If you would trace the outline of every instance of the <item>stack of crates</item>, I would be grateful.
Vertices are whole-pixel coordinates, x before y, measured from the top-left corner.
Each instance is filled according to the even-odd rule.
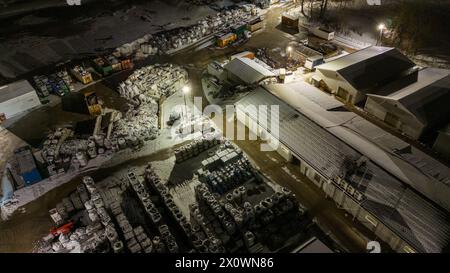
[[[37,88],[37,93],[42,104],[45,104],[49,102],[49,97],[50,93],[47,87],[47,78],[44,76],[35,76],[34,75],[33,80]]]
[[[66,85],[69,89],[70,91],[74,91],[74,86],[72,84],[72,79],[69,74],[68,74],[66,70],[63,70],[56,73],[56,76],[63,80]]]
[[[55,74],[51,74],[47,79],[46,85],[47,83],[47,89],[51,92],[59,96],[64,96],[70,93],[70,89],[66,84],[66,83],[63,79],[59,77]]]
[[[198,155],[198,154],[211,148],[219,144],[220,142],[221,141],[216,138],[202,138],[198,140],[196,140],[190,144],[185,145],[175,150],[175,155],[177,164],[178,163],[180,163]]]
[[[120,61],[114,56],[112,55],[108,55],[110,56],[106,56],[105,58],[110,65],[111,63],[112,72],[117,72],[122,70],[122,65]]]
[[[121,65],[123,70],[130,69],[134,68],[133,67],[133,64],[130,58],[125,58],[121,60]]]
[[[113,67],[112,66],[105,58],[101,57],[98,57],[93,60],[93,63],[94,67],[97,71],[97,72],[104,76],[110,75],[113,71]]]
[[[78,80],[84,84],[88,84],[92,82],[93,80],[91,73],[89,72],[83,67],[79,65],[76,65],[71,71],[71,72],[75,77]]]

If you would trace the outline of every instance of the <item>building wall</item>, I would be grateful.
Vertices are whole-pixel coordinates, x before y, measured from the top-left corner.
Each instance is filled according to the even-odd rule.
[[[320,69],[317,69],[316,72],[319,77],[326,83],[332,94],[341,99],[351,104],[354,104],[364,100],[366,96],[355,89],[351,86],[348,82],[341,78],[339,74],[333,71],[329,71]],[[348,94],[345,98],[341,98],[339,93],[339,89],[345,90]]]
[[[445,158],[450,159],[450,136],[448,133],[444,132],[440,132],[433,146],[433,150],[437,151],[437,152],[445,157]]]
[[[425,125],[423,124],[408,112],[404,111],[402,106],[397,103],[382,98],[376,97],[368,97],[364,109],[368,112],[387,124],[399,130],[405,134],[413,139],[418,139],[422,135]],[[393,121],[398,120],[395,122]]]
[[[368,97],[367,101],[366,102],[364,110],[369,113],[381,120],[384,120],[386,116],[386,111],[376,102],[374,98]]]
[[[40,101],[35,91],[33,89],[33,91],[0,103],[0,113],[5,113],[6,118],[10,118],[16,115],[35,107],[39,105],[40,105]]]

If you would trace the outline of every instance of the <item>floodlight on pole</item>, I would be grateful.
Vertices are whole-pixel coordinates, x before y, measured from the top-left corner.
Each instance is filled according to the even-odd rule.
[[[186,85],[184,86],[183,86],[182,90],[183,94],[187,94],[190,93],[190,87]]]
[[[380,23],[378,26],[378,30],[380,31],[379,40],[379,42],[381,45],[383,32],[386,28],[386,27],[384,23]]]
[[[187,118],[187,108],[186,95],[190,93],[191,89],[190,86],[186,85],[182,87],[183,99],[184,99],[185,109],[185,118]]]
[[[291,46],[288,46],[286,49],[286,50],[288,54],[288,58],[291,58],[291,53],[293,49]]]

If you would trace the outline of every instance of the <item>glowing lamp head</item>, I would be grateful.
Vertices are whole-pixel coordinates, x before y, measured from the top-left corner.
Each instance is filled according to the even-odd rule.
[[[184,86],[182,89],[183,94],[188,94],[190,91],[190,87],[188,86]]]
[[[292,47],[290,46],[288,46],[287,49],[288,52],[291,52],[292,51]]]
[[[386,28],[385,24],[382,23],[378,25],[378,30],[382,31],[382,30],[386,29]]]

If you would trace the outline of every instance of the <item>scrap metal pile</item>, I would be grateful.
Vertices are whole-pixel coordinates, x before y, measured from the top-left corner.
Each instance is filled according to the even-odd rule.
[[[95,128],[88,136],[76,134],[73,128],[58,128],[50,132],[44,142],[41,151],[42,158],[47,167],[48,172],[50,176],[66,172],[70,169],[75,170],[87,166],[90,160],[102,155],[128,148],[137,148],[145,141],[155,139],[159,132],[158,120],[159,102],[179,90],[188,83],[188,74],[186,70],[179,66],[168,64],[146,66],[136,71],[125,81],[121,83],[119,87],[120,95],[129,101],[129,108],[123,116],[120,112],[107,110],[94,120]],[[101,124],[107,124],[106,128]]]
[[[113,136],[117,138],[131,136],[141,140],[147,140],[156,138],[158,131],[158,113],[160,100],[170,96],[179,90],[188,83],[188,74],[186,70],[180,66],[169,64],[154,64],[137,70],[125,81],[119,84],[118,90],[121,96],[129,100],[129,109],[125,114],[124,118],[115,123],[113,132]]]
[[[51,176],[71,170],[76,170],[84,167],[88,165],[89,160],[93,159],[101,155],[117,151],[129,147],[134,147],[138,145],[138,141],[131,138],[124,139],[122,138],[108,137],[108,129],[101,130],[101,126],[97,126],[98,130],[94,130],[90,136],[86,137],[77,135],[73,129],[69,128],[57,128],[49,133],[43,143],[41,154],[43,160],[46,165],[49,176]],[[120,118],[120,113],[114,111],[109,115],[101,115],[96,118],[96,123],[100,124],[103,119],[109,122],[111,129],[115,121]]]
[[[194,43],[210,35],[227,30],[233,26],[245,24],[253,18],[252,11],[256,8],[253,4],[246,5],[227,10],[223,10],[215,15],[208,16],[189,27],[160,32],[154,35],[148,34],[130,43],[125,44],[118,48],[116,50],[115,54],[119,54],[123,56],[128,56],[134,54],[139,58],[157,54],[158,52],[169,53],[176,50]]]

